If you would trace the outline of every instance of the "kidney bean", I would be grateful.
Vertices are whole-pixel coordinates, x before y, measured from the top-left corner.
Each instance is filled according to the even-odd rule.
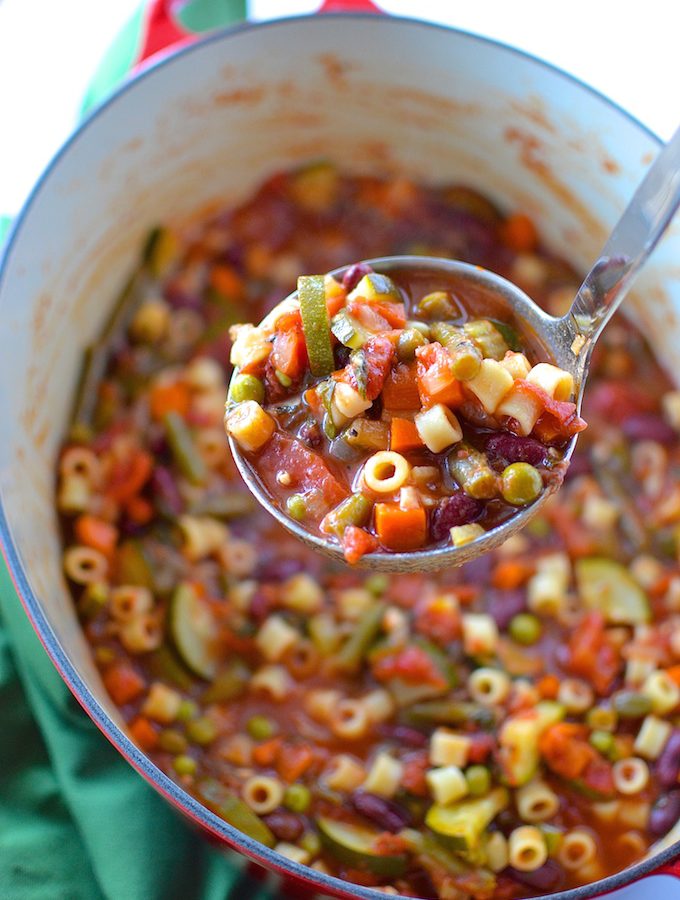
[[[307,566],[303,560],[290,557],[292,558],[277,558],[270,560],[264,564],[257,574],[260,581],[283,581],[305,570]]]
[[[364,276],[374,271],[371,266],[365,263],[358,263],[349,267],[343,276],[342,283],[346,291],[349,292],[353,290]]]
[[[507,433],[503,433],[490,436],[486,446],[486,453],[490,464],[499,469],[505,468],[509,464],[517,462],[525,462],[535,466],[544,465],[547,460],[547,454],[546,447],[538,440],[528,437],[523,437]]]
[[[303,423],[298,431],[298,436],[306,445],[312,449],[320,447],[323,443],[323,436],[319,424],[311,418]]]
[[[304,830],[304,825],[300,817],[293,813],[282,809],[278,809],[262,818],[278,840],[288,842],[294,842],[301,836]]]
[[[657,761],[655,771],[658,779],[662,787],[667,788],[674,787],[677,783],[680,772],[680,730],[675,729],[672,733]]]
[[[409,812],[404,808],[392,801],[368,792],[359,790],[353,793],[351,799],[352,805],[356,811],[373,822],[385,831],[395,833],[406,827],[410,826],[412,818]]]
[[[514,590],[490,591],[488,595],[487,608],[488,614],[492,616],[500,630],[506,630],[514,616],[525,611],[527,607],[526,593],[520,589]]]
[[[564,881],[564,872],[557,862],[549,858],[541,867],[533,871],[526,872],[518,870],[512,867],[508,867],[504,872],[518,882],[528,887],[543,891],[553,891],[559,889]]]
[[[650,440],[665,445],[672,445],[676,439],[676,434],[673,428],[661,417],[653,413],[647,413],[641,412],[630,416],[622,422],[621,428],[625,436],[631,441]]]
[[[660,837],[666,834],[677,823],[680,818],[680,789],[676,789],[659,798],[651,809],[648,825],[649,831],[654,835]]]
[[[427,745],[428,741],[428,737],[422,732],[409,726],[397,724],[384,724],[379,731],[387,738],[393,740],[402,745],[411,748],[418,749]]]
[[[431,530],[432,536],[435,541],[442,540],[448,536],[451,527],[462,525],[472,522],[480,516],[483,510],[483,503],[469,496],[461,490],[450,496],[443,498],[433,512]]]

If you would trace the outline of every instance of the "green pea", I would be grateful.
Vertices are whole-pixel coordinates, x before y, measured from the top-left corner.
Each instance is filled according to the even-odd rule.
[[[304,496],[301,494],[294,494],[286,500],[286,509],[289,516],[296,521],[300,521],[304,520],[307,514],[307,505]]]
[[[186,751],[188,744],[187,740],[182,733],[174,729],[165,729],[159,733],[159,746],[165,751],[177,755],[182,754]]]
[[[425,345],[428,343],[426,338],[421,331],[415,328],[406,328],[400,335],[397,344],[397,354],[400,361],[404,362],[408,362],[414,359],[417,348]]]
[[[596,731],[604,731],[611,732],[616,729],[618,718],[616,711],[609,706],[599,705],[588,711],[586,715],[586,722],[590,728]]]
[[[313,857],[317,856],[321,850],[321,841],[319,835],[314,832],[309,831],[304,833],[302,837],[299,841],[299,846]]]
[[[367,577],[364,582],[364,587],[372,594],[377,597],[382,596],[387,590],[389,586],[389,576],[382,574],[376,573]]]
[[[590,743],[597,751],[606,756],[611,752],[614,744],[614,737],[610,732],[597,730],[592,732],[589,738]]]
[[[641,718],[649,714],[652,710],[652,703],[649,697],[642,693],[630,690],[623,690],[614,695],[613,700],[613,705],[615,710],[621,718],[633,719],[637,718]]]
[[[198,714],[199,709],[198,705],[195,701],[188,699],[183,699],[180,704],[177,715],[177,720],[187,722],[190,720],[195,718]]]
[[[507,466],[503,472],[501,482],[501,492],[504,499],[509,503],[516,506],[523,506],[533,502],[540,494],[543,488],[543,483],[541,475],[536,468],[527,463],[518,462]]]
[[[418,331],[429,341],[431,338],[431,331],[430,326],[426,323],[422,321],[418,320],[407,320],[406,327],[409,329],[414,329]]]
[[[519,613],[513,617],[509,624],[509,634],[516,642],[527,646],[534,644],[539,640],[542,630],[541,622],[535,615],[528,613]]]
[[[249,400],[254,400],[261,404],[265,398],[265,391],[263,382],[258,378],[250,373],[237,376],[232,385],[230,391],[230,398],[235,402],[241,402]]]
[[[446,291],[436,291],[427,295],[420,300],[417,309],[418,314],[423,317],[432,320],[442,320],[454,318],[459,314],[451,301],[450,296]]]
[[[271,720],[265,716],[261,715],[255,715],[248,720],[246,727],[248,732],[255,740],[262,741],[269,739],[276,733],[277,729],[276,724]]]
[[[548,521],[541,516],[536,516],[527,524],[526,529],[530,535],[539,539],[549,536],[551,531],[551,527]]]
[[[311,792],[305,785],[298,783],[294,783],[286,788],[284,795],[283,804],[291,811],[297,813],[302,813],[306,811],[310,804],[311,800]]]
[[[491,778],[489,770],[484,765],[472,765],[465,770],[465,776],[468,786],[468,790],[471,795],[482,795],[488,793],[491,785]]]
[[[214,741],[217,736],[217,728],[213,720],[204,715],[187,723],[186,728],[186,733],[189,740],[193,743],[200,745],[206,745]]]
[[[178,775],[191,775],[195,773],[197,766],[197,762],[192,757],[182,754],[175,757],[173,761],[173,766]]]

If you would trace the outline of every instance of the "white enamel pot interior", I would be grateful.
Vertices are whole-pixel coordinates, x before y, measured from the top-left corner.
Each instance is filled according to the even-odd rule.
[[[338,881],[290,862],[237,833],[177,787],[131,743],[91,661],[61,571],[59,538],[53,500],[55,459],[64,431],[85,345],[97,334],[148,230],[159,221],[186,220],[211,206],[237,203],[270,173],[321,156],[351,171],[407,174],[417,179],[466,182],[488,192],[503,206],[524,209],[534,216],[552,246],[580,268],[589,264],[658,147],[657,139],[618,108],[573,79],[519,52],[452,30],[408,20],[358,16],[326,16],[279,21],[220,33],[146,69],[94,113],[60,152],[37,185],[10,238],[0,273],[0,414],[3,425],[0,447],[0,535],[11,574],[30,618],[62,676],[101,729],[138,770],[187,815],[235,849],[292,878],[305,880],[329,896],[378,898],[384,895]],[[661,246],[628,306],[650,337],[669,372],[677,370],[680,341],[680,235],[676,227]],[[586,897],[632,880],[672,857],[673,834],[653,858],[605,882],[560,895]]]

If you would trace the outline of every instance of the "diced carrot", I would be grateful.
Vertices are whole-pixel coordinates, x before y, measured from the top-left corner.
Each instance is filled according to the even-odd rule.
[[[126,504],[125,509],[128,517],[137,525],[144,525],[150,522],[153,517],[154,511],[152,503],[144,497],[138,495],[131,498]]]
[[[146,686],[144,678],[127,663],[120,661],[114,663],[106,669],[103,675],[103,681],[106,688],[113,700],[117,705],[127,704],[142,694]]]
[[[541,697],[545,699],[554,699],[557,697],[560,685],[560,681],[557,676],[550,674],[542,677],[536,684],[536,688]]]
[[[377,540],[374,536],[364,529],[354,525],[350,525],[345,528],[342,537],[342,543],[344,555],[347,562],[352,565],[359,561],[361,557],[378,549],[379,544]]]
[[[541,737],[539,741],[539,750],[547,765],[555,772],[565,778],[572,779],[579,778],[591,761],[597,757],[597,753],[584,738],[586,733],[585,727],[576,723],[560,722],[549,727]]]
[[[221,263],[214,266],[210,273],[209,280],[211,287],[224,297],[231,299],[239,299],[243,296],[244,290],[244,285],[243,280],[239,274],[230,265]]]
[[[131,452],[128,458],[120,461],[113,467],[105,493],[111,498],[121,503],[125,503],[139,492],[150,476],[153,469],[153,457],[146,451],[138,449]]]
[[[291,783],[297,781],[311,765],[314,760],[314,753],[310,747],[306,745],[299,745],[283,744],[279,753],[276,766],[280,777],[287,783]]]
[[[447,594],[440,594],[433,597],[426,597],[419,601],[415,608],[414,626],[416,631],[443,645],[447,644],[460,637],[461,629],[461,617],[457,599]]]
[[[417,430],[415,425],[412,421],[398,417],[394,417],[391,422],[390,429],[390,450],[398,452],[403,452],[416,449],[423,446],[423,442]]]
[[[372,666],[373,675],[379,681],[385,682],[397,678],[410,684],[427,685],[444,690],[447,686],[447,681],[431,657],[424,649],[416,645],[408,645],[396,650],[386,651],[373,661]]]
[[[182,381],[176,381],[168,384],[157,384],[152,387],[149,394],[149,407],[152,418],[156,421],[161,421],[168,412],[175,412],[184,417],[189,409],[190,399],[190,390]]]
[[[452,407],[457,407],[463,402],[464,396],[459,381],[455,378],[451,366],[451,360],[445,349],[439,343],[435,342],[417,349],[417,385],[422,406],[429,407],[439,403]]]
[[[415,550],[425,543],[427,528],[427,519],[424,507],[404,510],[396,503],[378,503],[375,507],[375,523],[377,535],[381,544],[388,549],[399,551]]]
[[[674,682],[680,686],[680,665],[676,665],[666,669],[665,672]]]
[[[260,766],[266,767],[273,766],[277,761],[282,745],[282,738],[279,735],[258,745],[254,748],[252,753],[254,762]]]
[[[519,253],[527,253],[536,249],[538,242],[538,233],[533,221],[529,216],[523,213],[513,213],[500,225],[499,234],[502,242],[511,249]]]
[[[576,627],[568,640],[565,665],[571,673],[584,678],[590,682],[597,693],[603,696],[608,695],[613,683],[623,667],[623,662],[619,648],[612,643],[607,635],[605,617],[598,611],[591,611]]]
[[[417,796],[425,797],[428,793],[428,788],[425,774],[429,767],[429,762],[427,753],[423,752],[418,752],[412,754],[404,760],[404,765],[401,778],[401,785],[408,792]]]
[[[512,559],[507,560],[501,560],[494,568],[491,579],[493,587],[500,589],[513,590],[521,586],[533,573],[536,567],[526,560]]]
[[[139,716],[130,723],[129,728],[130,733],[137,744],[146,752],[154,751],[158,744],[158,733],[149,719],[143,716]]]
[[[416,364],[400,363],[390,370],[383,385],[382,398],[384,408],[388,410],[419,410],[421,405],[416,378]]]
[[[119,536],[119,531],[115,526],[93,515],[83,514],[76,519],[74,529],[76,538],[79,543],[97,550],[109,558],[113,555]]]

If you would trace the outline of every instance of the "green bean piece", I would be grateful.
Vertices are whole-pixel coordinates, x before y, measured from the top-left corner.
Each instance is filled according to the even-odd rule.
[[[453,478],[468,495],[476,499],[492,499],[498,495],[498,476],[491,468],[485,455],[468,445],[454,449],[448,456],[449,470]]]
[[[147,238],[143,253],[143,260],[153,276],[159,278],[166,274],[172,264],[178,258],[180,247],[176,234],[165,227],[159,226],[152,229]]]
[[[116,553],[116,572],[119,582],[123,584],[143,587],[154,590],[154,578],[152,568],[141,542],[132,538],[124,541],[119,547]]]
[[[198,716],[199,709],[198,705],[195,701],[188,699],[183,699],[180,704],[177,715],[178,721],[188,722]]]
[[[362,326],[360,322],[345,309],[341,309],[333,318],[331,322],[331,330],[334,336],[345,346],[354,350],[361,349],[372,334]]]
[[[454,305],[448,292],[442,291],[435,291],[422,298],[418,304],[416,312],[422,318],[439,321],[454,318],[460,313]]]
[[[108,601],[109,597],[109,590],[106,582],[96,582],[87,584],[78,602],[78,612],[81,618],[87,621],[95,618],[104,607]]]
[[[252,400],[262,404],[265,398],[265,390],[263,382],[258,378],[251,374],[239,374],[234,380],[230,389],[230,399],[236,403]]]
[[[506,467],[502,474],[501,481],[501,492],[504,499],[509,503],[515,506],[522,506],[532,503],[539,496],[543,489],[543,482],[540,472],[533,466],[525,462],[516,462]]]
[[[614,745],[614,737],[609,731],[603,731],[597,730],[592,732],[589,738],[590,743],[597,751],[606,756],[610,753]]]
[[[283,805],[294,813],[305,813],[311,802],[311,792],[308,787],[300,783],[294,783],[287,787],[284,794]]]
[[[186,737],[176,729],[166,728],[159,733],[158,742],[161,749],[174,755],[178,754],[182,754],[186,751],[188,744]]]
[[[613,698],[613,705],[620,718],[627,719],[632,719],[641,718],[649,714],[652,710],[652,701],[648,696],[642,693],[631,690],[624,690],[615,694]]]
[[[345,441],[353,448],[372,451],[387,449],[389,441],[389,428],[386,422],[376,421],[361,417],[354,420],[347,428],[343,434]]]
[[[323,275],[298,277],[298,293],[304,336],[309,359],[311,373],[316,377],[328,376],[334,369],[334,359],[331,341],[330,323],[325,298],[325,279]]]
[[[383,603],[377,603],[366,610],[353,631],[337,653],[335,667],[340,671],[350,673],[356,672],[359,668],[369,649],[379,633],[386,607]]]
[[[224,702],[234,699],[244,693],[251,676],[251,672],[244,662],[238,659],[232,659],[227,668],[220,672],[202,695],[202,701],[206,704]]]
[[[205,464],[196,447],[190,432],[183,418],[176,412],[172,411],[166,414],[163,419],[168,442],[175,461],[182,474],[193,484],[200,484],[205,481],[207,473]]]
[[[482,765],[472,765],[465,770],[465,777],[468,787],[468,791],[472,796],[485,794],[489,791],[491,784],[491,776],[488,768]]]
[[[222,491],[197,498],[189,504],[188,511],[191,515],[202,516],[228,520],[242,517],[256,510],[256,502],[251,494],[247,491],[234,489],[228,492]]]
[[[206,716],[202,716],[188,722],[186,726],[186,733],[189,741],[203,747],[213,742],[216,738],[218,734],[218,730],[214,721]]]
[[[296,521],[301,521],[305,519],[307,515],[307,506],[304,495],[298,493],[290,496],[286,502],[286,510],[289,516]]]
[[[514,352],[523,352],[523,347],[517,331],[514,327],[506,323],[500,322],[495,322],[494,325],[503,338],[509,349]]]
[[[397,353],[398,357],[401,362],[411,362],[415,357],[415,353],[418,348],[427,344],[428,342],[426,337],[419,329],[406,327],[400,335],[397,342]]]
[[[543,836],[549,856],[554,856],[557,852],[562,843],[564,835],[562,831],[555,826],[549,825],[543,823],[538,826]]]
[[[173,761],[173,766],[177,774],[181,776],[184,775],[192,775],[196,772],[197,766],[196,760],[189,756],[184,754],[182,754],[175,757]]]
[[[418,723],[432,722],[455,725],[462,724],[470,721],[485,729],[493,728],[495,721],[495,716],[492,710],[481,705],[462,701],[446,700],[432,700],[414,704],[407,712],[408,718]]]
[[[276,842],[273,833],[257,814],[252,811],[246,803],[215,779],[207,778],[199,782],[196,789],[200,800],[226,822],[250,837],[271,848]]]
[[[490,358],[498,361],[502,360],[509,348],[501,333],[491,321],[483,319],[469,321],[463,326],[465,334],[475,343],[482,353],[485,358]]]
[[[157,679],[173,685],[184,690],[191,688],[194,683],[194,678],[180,660],[174,650],[168,644],[164,644],[148,655],[148,668],[152,675]]]
[[[262,715],[254,715],[246,722],[246,728],[251,737],[255,740],[260,741],[264,741],[274,736],[277,730],[276,723],[267,717]]]
[[[361,526],[368,520],[373,506],[372,501],[361,493],[355,493],[344,500],[327,515],[324,521],[324,528],[340,538],[349,525]]]
[[[479,373],[483,357],[481,352],[475,344],[461,329],[447,323],[437,322],[431,326],[432,337],[445,347],[451,357],[453,373],[457,379],[464,381],[472,379]]]
[[[509,635],[518,643],[528,646],[535,644],[540,638],[542,631],[542,626],[540,621],[535,615],[528,613],[519,613],[513,617],[509,624]]]

